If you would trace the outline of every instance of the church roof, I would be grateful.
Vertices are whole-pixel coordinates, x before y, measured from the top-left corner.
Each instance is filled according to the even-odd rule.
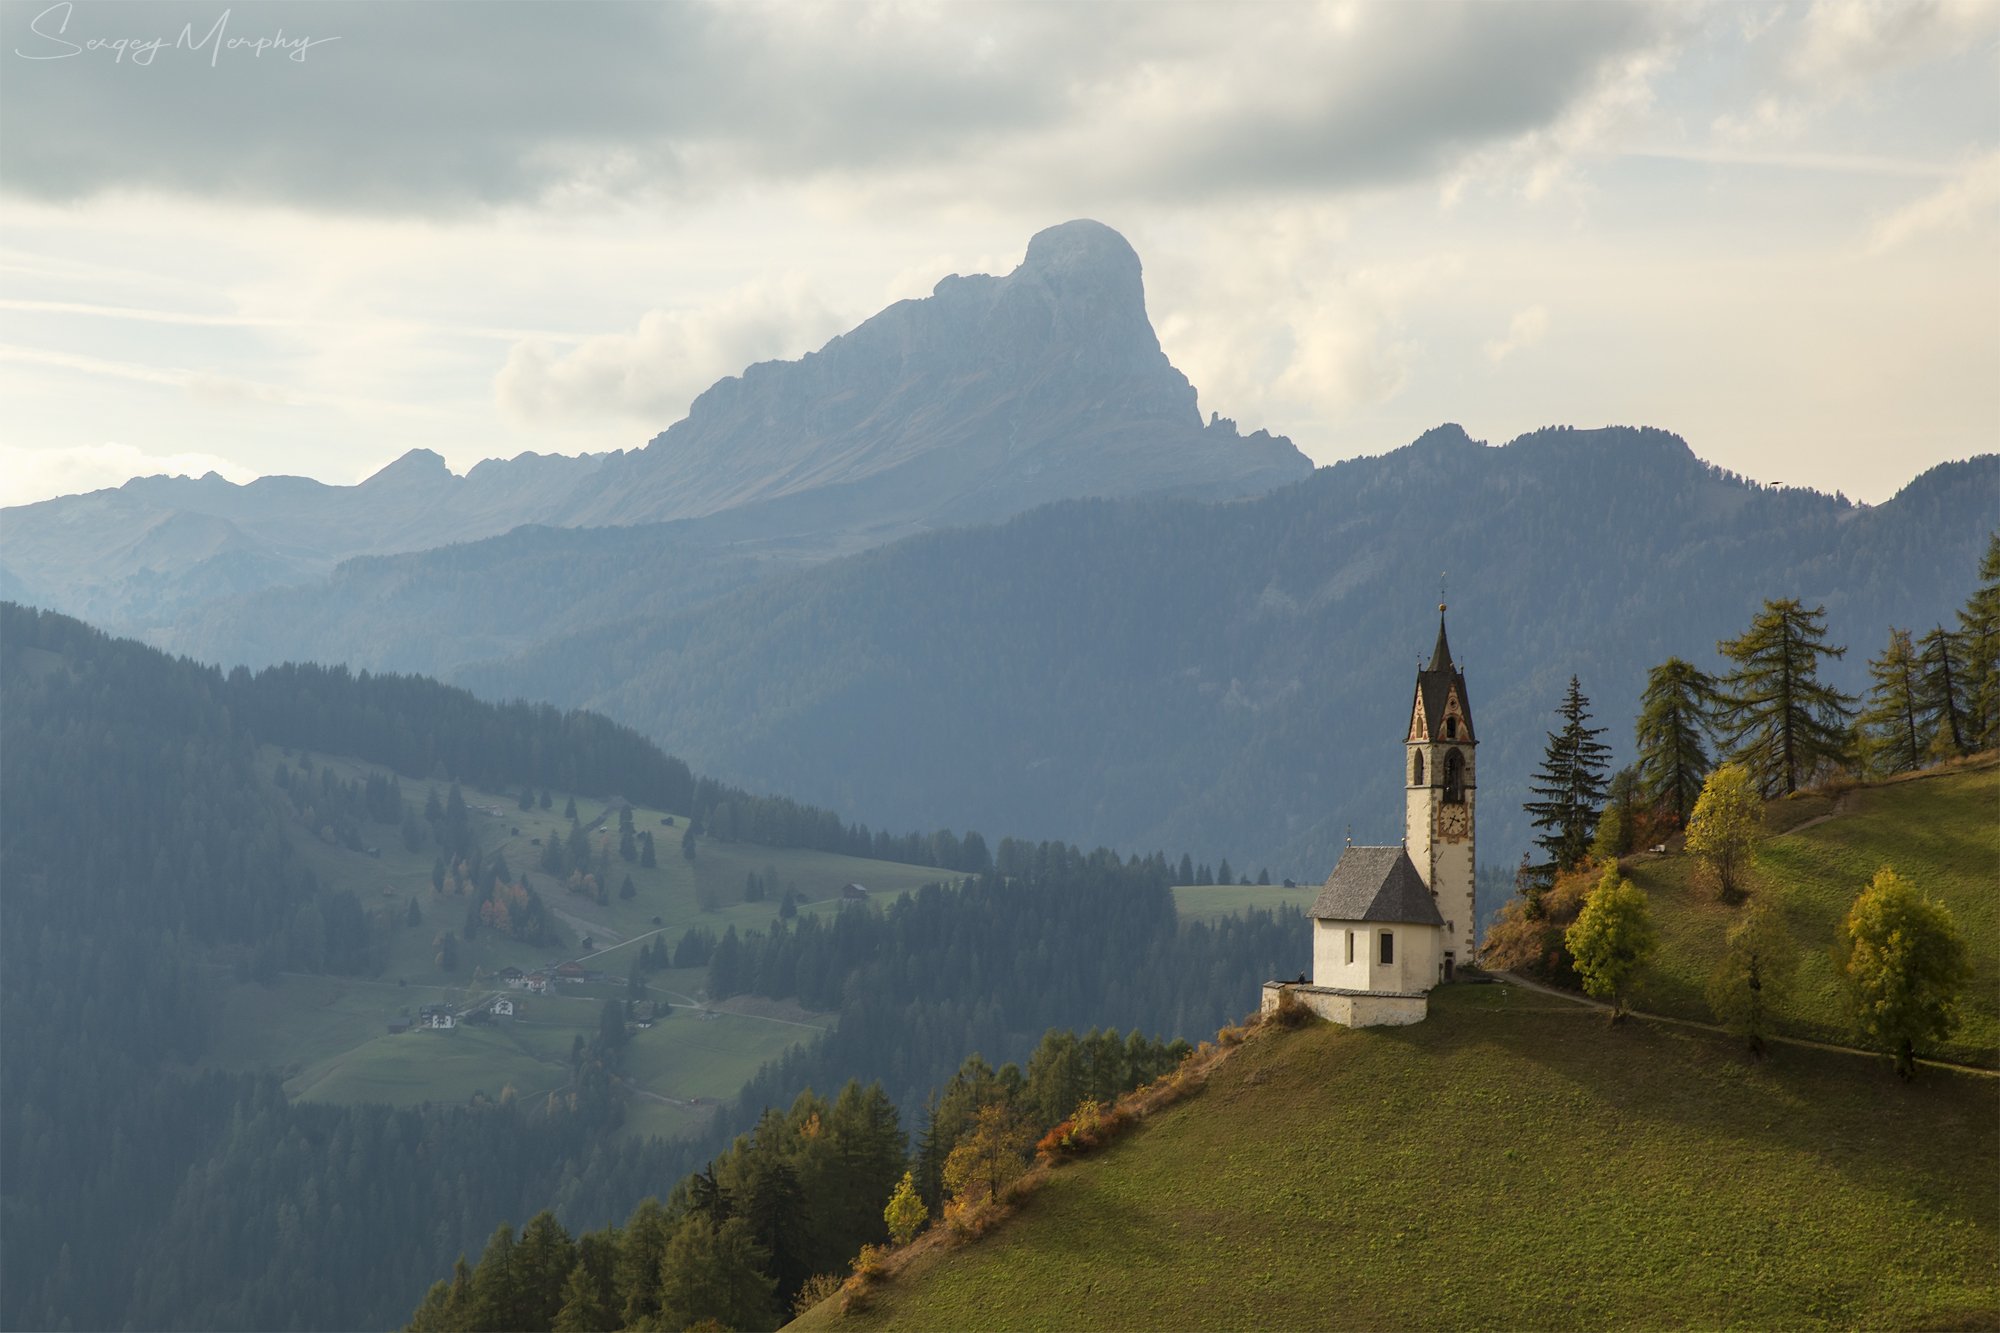
[[[1467,739],[1471,739],[1474,732],[1469,696],[1463,674],[1453,664],[1445,628],[1444,607],[1440,605],[1440,621],[1438,635],[1430,663],[1419,671],[1417,684],[1425,716],[1434,730],[1444,716],[1447,697],[1455,684]]]
[[[1312,915],[1314,919],[1438,925],[1444,924],[1435,899],[1402,846],[1378,847],[1348,846],[1313,904]]]

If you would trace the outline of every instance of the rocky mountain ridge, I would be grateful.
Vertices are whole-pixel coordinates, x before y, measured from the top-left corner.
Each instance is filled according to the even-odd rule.
[[[434,451],[414,449],[355,487],[273,476],[238,486],[218,476],[138,479],[122,487],[7,509],[0,525],[0,586],[26,599],[126,630],[160,630],[214,598],[315,579],[349,557],[421,550],[498,535],[526,523],[575,528],[730,516],[730,540],[834,553],[927,529],[1003,517],[1054,499],[1156,493],[1219,499],[1258,493],[1310,474],[1312,464],[1287,440],[1198,417],[1194,388],[1165,358],[1146,314],[1140,260],[1119,233],[1081,219],[1039,232],[1012,274],[945,277],[929,298],[900,302],[796,361],[762,362],[705,390],[682,419],[641,449],[578,457],[534,455],[482,462],[459,478]]]

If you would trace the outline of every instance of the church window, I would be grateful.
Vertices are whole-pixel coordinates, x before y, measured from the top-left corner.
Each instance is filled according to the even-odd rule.
[[[1456,717],[1447,717],[1444,728],[1446,739],[1457,739],[1457,731],[1458,721]]]
[[[1351,965],[1354,961],[1354,934],[1352,930],[1345,931],[1346,963]]]
[[[1444,780],[1444,801],[1451,804],[1461,804],[1464,800],[1464,762],[1462,752],[1455,749],[1447,752]]]
[[[1424,760],[1421,751],[1414,753],[1413,760],[1413,768],[1412,785],[1424,785]]]
[[[1380,964],[1385,966],[1393,964],[1394,960],[1393,933],[1389,931],[1383,931],[1380,935]]]

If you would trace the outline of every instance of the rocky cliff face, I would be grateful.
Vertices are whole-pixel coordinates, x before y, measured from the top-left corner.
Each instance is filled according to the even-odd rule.
[[[331,487],[295,478],[267,478],[239,487],[218,478],[139,480],[118,489],[9,509],[0,536],[0,567],[51,605],[115,626],[164,625],[221,585],[232,591],[319,576],[348,556],[415,550],[497,534],[527,522],[573,528],[721,517],[732,538],[849,550],[916,530],[1003,517],[1053,499],[1162,492],[1217,500],[1258,493],[1309,474],[1312,464],[1287,441],[1261,432],[1242,438],[1229,422],[1200,423],[1194,388],[1165,358],[1146,313],[1139,257],[1115,230],[1080,219],[1038,233],[1012,274],[945,277],[927,299],[900,302],[797,361],[758,363],[704,391],[681,420],[640,450],[591,457],[488,460],[460,479],[433,452],[416,450],[356,487]],[[228,579],[193,574],[228,546]],[[223,521],[227,529],[181,522],[189,514]],[[136,552],[133,533],[160,535]]]
[[[578,497],[560,520],[568,524],[621,523],[703,515],[749,505],[777,505],[787,515],[818,510],[795,502],[811,493],[845,487],[839,496],[820,496],[876,524],[918,527],[1001,516],[1056,498],[1172,491],[1218,498],[1259,492],[1306,475],[1311,465],[1288,441],[1201,427],[1194,389],[1164,356],[1146,314],[1139,258],[1122,236],[1099,223],[1079,219],[1034,236],[1022,264],[1008,276],[947,276],[927,299],[900,302],[796,362],[762,363],[707,390],[679,422],[637,453],[612,461],[604,485]]]

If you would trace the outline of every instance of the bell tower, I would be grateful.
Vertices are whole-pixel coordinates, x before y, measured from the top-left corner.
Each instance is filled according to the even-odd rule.
[[[1406,791],[1405,849],[1434,897],[1445,924],[1442,940],[1442,978],[1449,979],[1456,966],[1476,962],[1475,867],[1475,738],[1465,677],[1452,659],[1445,629],[1445,604],[1439,603],[1439,632],[1430,662],[1418,670],[1406,741],[1404,776]]]

